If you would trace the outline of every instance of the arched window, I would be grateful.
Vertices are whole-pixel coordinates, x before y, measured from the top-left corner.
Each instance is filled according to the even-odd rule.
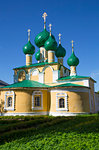
[[[7,104],[8,107],[12,107],[12,97],[8,97]]]
[[[15,105],[15,95],[14,91],[8,91],[6,92],[5,93],[5,99],[4,110],[9,110],[14,111],[15,107],[14,109]]]
[[[65,102],[64,98],[60,98],[59,101],[59,108],[64,108],[65,106]]]
[[[32,110],[39,110],[43,109],[43,96],[41,91],[34,91],[32,97]]]

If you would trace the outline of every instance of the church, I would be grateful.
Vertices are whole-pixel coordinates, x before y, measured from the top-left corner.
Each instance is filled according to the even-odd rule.
[[[27,44],[23,47],[23,51],[25,55],[26,59],[26,65],[14,68],[14,83],[0,88],[0,103],[3,104],[2,115],[41,115],[64,116],[69,116],[73,115],[82,114],[95,113],[99,111],[99,94],[94,91],[94,84],[96,81],[90,77],[86,76],[81,76],[77,75],[76,68],[79,64],[79,60],[74,51],[73,39],[72,41],[71,56],[67,59],[67,63],[70,69],[64,66],[64,58],[66,54],[66,50],[61,43],[61,34],[59,34],[59,45],[56,41],[54,35],[52,35],[51,28],[51,23],[49,26],[49,32],[47,31],[46,26],[46,19],[47,15],[45,12],[42,17],[44,18],[44,27],[43,31],[38,34],[35,38],[35,44],[39,49],[37,53],[35,52],[35,48],[32,44],[30,40],[30,28],[28,31],[28,40]],[[34,53],[35,53],[35,57],[38,63],[32,63],[32,57]],[[55,57],[57,57],[57,62],[55,62]]]

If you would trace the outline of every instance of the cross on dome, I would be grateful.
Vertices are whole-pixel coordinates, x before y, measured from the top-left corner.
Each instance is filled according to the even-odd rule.
[[[30,41],[30,34],[31,30],[29,28],[27,32],[28,32],[28,41]]]
[[[74,41],[73,40],[71,41],[72,45],[72,53],[74,50],[73,51],[74,46]]]
[[[46,20],[47,14],[48,13],[44,12],[42,17],[44,18],[44,30],[46,27]]]
[[[61,34],[59,33],[58,37],[59,35],[59,44],[61,44]]]
[[[51,37],[51,30],[52,24],[49,24],[50,35]]]

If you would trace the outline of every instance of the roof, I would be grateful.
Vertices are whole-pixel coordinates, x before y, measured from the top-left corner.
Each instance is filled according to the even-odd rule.
[[[1,80],[0,81],[0,88],[1,86],[5,86],[9,85],[9,84]]]
[[[70,86],[75,87],[87,87],[85,86],[76,84],[68,83],[64,83],[66,84],[62,84],[54,86],[52,87],[72,87]]]
[[[61,65],[60,63],[56,62],[52,62],[50,63],[46,62],[43,62],[39,63],[35,63],[27,66],[27,65],[22,66],[14,68],[13,67],[14,71],[16,69],[21,69],[34,67],[48,65],[54,65],[55,63],[55,65],[60,64],[60,65],[60,68],[62,66],[69,70],[68,68],[63,65]]]
[[[70,80],[74,81],[72,80],[85,79],[90,79],[94,81],[95,82],[97,82],[90,77],[86,76],[65,76],[67,77],[62,77],[58,79],[58,81],[65,80]]]
[[[48,88],[61,87],[84,87],[86,86],[76,84],[68,83],[58,85],[54,86],[49,86],[45,84],[40,83],[36,81],[26,80],[19,82],[6,86],[0,88],[2,89],[6,89],[13,88]]]
[[[35,63],[31,65],[26,66],[28,65],[26,65],[14,68],[15,69],[25,68],[29,68],[39,66],[47,65],[54,64],[59,64],[56,62],[49,63],[47,62],[42,62],[40,63]]]
[[[36,87],[34,88],[39,87],[43,87],[41,88],[50,87],[47,85],[43,84],[36,81],[26,80],[19,82],[3,87],[0,88],[15,88],[28,87]]]

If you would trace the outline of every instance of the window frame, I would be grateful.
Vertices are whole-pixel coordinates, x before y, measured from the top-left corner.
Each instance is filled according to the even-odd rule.
[[[5,94],[5,99],[4,110],[6,110],[11,111],[9,110],[14,111],[15,107],[14,109],[15,105],[15,95],[14,91],[7,91]],[[12,97],[12,106],[8,107],[8,98],[11,97]]]
[[[42,110],[43,108],[43,95],[41,91],[34,91],[32,95],[32,110]],[[40,97],[40,106],[35,106],[35,97]]]
[[[56,110],[59,111],[68,111],[68,107],[67,94],[65,93],[57,93],[56,96]],[[64,100],[64,108],[60,108],[59,105],[59,101],[62,97]]]

